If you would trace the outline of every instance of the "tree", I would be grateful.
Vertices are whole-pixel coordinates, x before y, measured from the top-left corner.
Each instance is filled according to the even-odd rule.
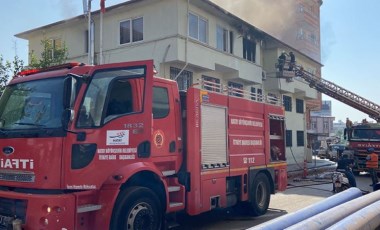
[[[1,54],[0,56],[0,95],[2,94],[5,87],[9,81],[11,77],[17,75],[17,73],[21,71],[24,67],[24,61],[20,59],[19,58],[17,55],[15,56],[13,61],[11,62],[7,60],[7,61],[4,60]]]
[[[30,56],[30,62],[29,66],[35,68],[44,68],[65,63],[67,60],[68,54],[68,50],[64,43],[62,43],[60,39],[49,39],[45,38],[41,41],[41,45],[43,48],[43,50],[41,54],[41,59],[38,59],[35,54],[34,51],[31,51]]]
[[[34,68],[44,68],[65,63],[67,60],[68,55],[67,48],[64,43],[62,44],[61,40],[57,39],[56,40],[44,38],[41,42],[43,49],[40,60],[38,59],[33,50],[30,54],[30,62],[29,67]],[[17,75],[17,73],[24,69],[24,61],[20,59],[16,54],[13,61],[4,60],[1,54],[0,56],[0,95],[1,95],[6,85],[9,81],[11,77]]]

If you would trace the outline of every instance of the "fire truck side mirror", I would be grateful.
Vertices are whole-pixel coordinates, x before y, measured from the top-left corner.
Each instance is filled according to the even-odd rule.
[[[62,125],[65,130],[67,130],[69,122],[71,122],[73,120],[74,116],[75,115],[74,110],[70,109],[65,109],[63,112],[61,120],[62,121]]]
[[[62,124],[65,130],[66,129],[67,129],[69,122],[71,122],[74,118],[75,113],[73,109],[75,101],[77,96],[77,92],[79,88],[79,81],[77,80],[81,79],[81,77],[77,75],[72,74],[68,74],[64,81],[63,103],[64,111],[62,115]]]
[[[80,79],[80,76],[75,75],[71,74],[68,74],[64,81],[64,94],[63,103],[64,109],[72,109],[74,106],[75,100],[77,96],[77,89],[79,89],[78,84],[78,79]]]

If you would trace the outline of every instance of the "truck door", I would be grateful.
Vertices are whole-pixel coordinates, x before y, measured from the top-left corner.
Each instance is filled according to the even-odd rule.
[[[163,156],[173,154],[177,152],[180,147],[180,131],[179,127],[180,125],[179,120],[180,116],[179,111],[179,104],[180,102],[179,97],[178,90],[175,91],[173,88],[177,89],[172,82],[164,82],[157,79],[154,84],[153,91],[153,106],[152,110],[153,116],[153,121],[152,152],[153,156]]]
[[[151,157],[152,107],[152,97],[153,65],[152,61],[136,62],[111,64],[96,66],[89,72],[90,78],[87,87],[82,87],[75,109],[78,113],[67,139],[66,148],[67,155],[64,161],[65,174],[63,184],[68,189],[98,189],[114,171],[128,165]]]

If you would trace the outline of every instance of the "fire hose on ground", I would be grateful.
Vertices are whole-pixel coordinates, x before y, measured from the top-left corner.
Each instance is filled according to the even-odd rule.
[[[292,226],[304,220],[312,217],[316,215],[324,212],[338,205],[342,204],[359,197],[362,196],[362,191],[357,188],[351,188],[314,204],[297,211],[277,218],[273,220],[248,229],[251,230],[269,230],[284,229],[288,227]],[[308,227],[303,229],[309,229]]]

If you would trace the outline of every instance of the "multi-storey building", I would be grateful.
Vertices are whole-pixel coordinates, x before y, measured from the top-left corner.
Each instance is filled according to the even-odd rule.
[[[320,7],[324,1],[320,0],[288,0],[284,1],[270,0],[242,0],[238,1],[220,0],[211,0],[222,7],[235,14],[251,24],[260,28],[306,55],[319,64],[321,57],[320,34]],[[321,108],[322,98],[321,93],[317,93],[316,100],[306,100],[305,117],[307,129],[311,131],[311,122],[310,111],[317,111]],[[321,70],[322,64],[312,66],[308,65],[304,66],[306,70],[321,78]],[[315,138],[314,133],[308,133],[307,138],[310,143]]]
[[[317,92],[311,88],[300,79],[290,82],[285,79],[277,79],[275,64],[280,53],[284,50],[288,52],[293,51],[297,57],[297,62],[306,68],[315,70],[321,67],[319,63],[288,45],[225,10],[212,2],[205,0],[190,1],[182,0],[132,0],[107,8],[103,18],[103,41],[100,45],[100,11],[95,11],[92,15],[95,31],[94,41],[95,55],[95,63],[99,63],[101,54],[104,63],[149,59],[153,59],[159,76],[176,80],[181,89],[186,90],[189,86],[203,79],[251,93],[250,97],[260,100],[268,95],[280,101],[284,99],[287,123],[287,157],[290,162],[294,159],[304,160],[306,145],[306,138],[305,101],[317,99]],[[15,35],[29,41],[29,50],[37,54],[42,52],[41,40],[50,38],[53,44],[65,44],[68,49],[69,61],[88,62],[88,23],[86,17],[82,15],[77,17],[30,30]]]

